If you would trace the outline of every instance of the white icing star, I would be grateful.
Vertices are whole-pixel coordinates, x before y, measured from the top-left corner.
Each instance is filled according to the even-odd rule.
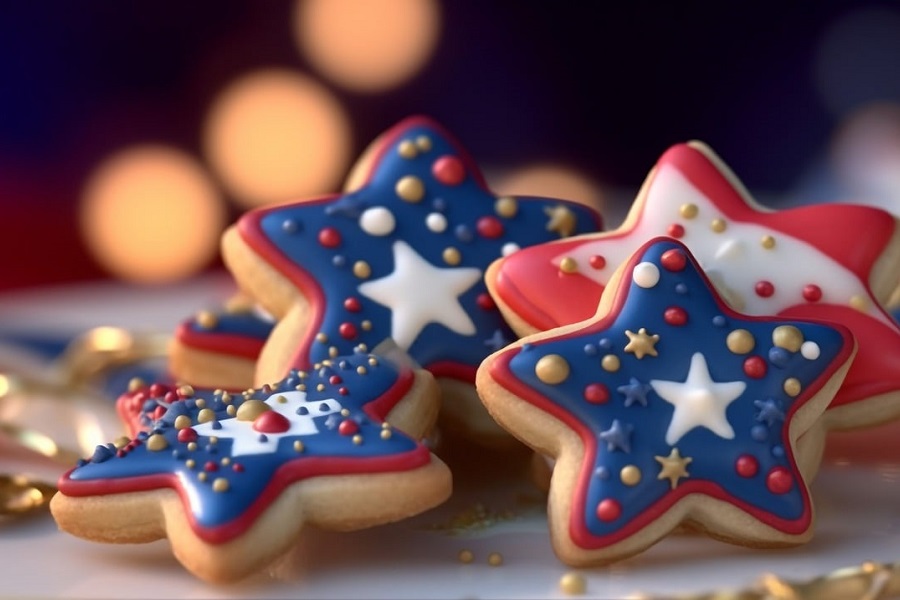
[[[340,412],[342,407],[336,399],[329,399],[306,402],[306,392],[296,391],[290,391],[274,394],[264,401],[273,409],[287,419],[290,425],[286,431],[265,433],[266,441],[260,441],[261,432],[254,430],[252,421],[244,421],[234,418],[220,421],[221,428],[214,430],[212,421],[192,426],[198,435],[214,436],[220,439],[233,439],[232,456],[274,453],[277,448],[279,439],[288,436],[305,436],[318,434],[318,430],[312,418]],[[304,414],[297,414],[302,406]],[[286,401],[280,401],[282,396]]]
[[[435,322],[461,335],[472,335],[476,333],[476,327],[458,300],[459,296],[481,280],[482,274],[479,268],[438,268],[421,257],[413,248],[403,241],[396,241],[393,246],[394,262],[394,271],[379,279],[361,283],[358,289],[360,294],[391,309],[391,330],[394,341],[403,349],[409,348],[427,324]]]
[[[734,432],[726,417],[726,410],[729,404],[740,396],[746,387],[746,382],[740,381],[719,383],[712,381],[704,355],[700,352],[693,354],[688,374],[685,382],[651,380],[650,384],[658,395],[664,400],[674,405],[675,409],[666,434],[666,442],[670,445],[674,445],[688,432],[699,425],[705,427],[720,437],[727,439],[734,439]]]

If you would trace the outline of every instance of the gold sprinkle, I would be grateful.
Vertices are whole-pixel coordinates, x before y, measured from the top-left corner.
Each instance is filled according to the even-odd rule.
[[[194,459],[187,459],[185,462],[185,466],[189,469],[193,469],[195,467],[196,463]]]
[[[369,264],[365,261],[360,260],[354,263],[352,271],[355,276],[360,279],[364,279],[368,278],[371,274],[371,268]]]
[[[503,565],[503,558],[501,554],[497,552],[493,552],[488,555],[487,561],[489,565],[495,567]]]
[[[303,442],[299,440],[295,440],[293,444],[293,447],[296,452],[303,452],[305,448]]]
[[[285,395],[280,394],[275,398],[276,402],[283,404],[287,404],[288,400]]]
[[[252,399],[244,402],[237,410],[236,416],[239,421],[253,422],[261,414],[272,409],[271,407],[263,401],[258,399]]]
[[[184,428],[191,427],[192,422],[189,416],[185,415],[179,415],[174,422],[174,427],[179,430]]]
[[[208,408],[204,408],[200,410],[197,416],[198,423],[204,423],[216,420],[215,419],[215,412]]]
[[[567,237],[573,234],[577,225],[577,218],[574,212],[566,206],[558,205],[558,206],[545,208],[544,212],[549,218],[545,229],[556,233],[561,237]]]
[[[325,385],[322,383],[318,383],[315,390],[321,392],[325,390]]]
[[[795,397],[800,393],[802,388],[801,384],[799,380],[795,378],[789,378],[785,380],[783,388],[785,392],[788,396]]]
[[[224,390],[221,394],[221,399],[223,403],[229,403],[232,401],[232,397],[230,393]]]
[[[361,327],[364,331],[368,331],[372,329],[372,322],[369,320],[363,320],[360,325]]]
[[[755,339],[751,332],[745,329],[735,329],[729,333],[726,339],[726,346],[733,354],[746,354],[752,351],[755,346]]]
[[[427,152],[431,149],[432,145],[431,139],[425,135],[421,135],[416,138],[415,143],[419,150],[423,152]]]
[[[775,247],[775,238],[770,235],[763,235],[760,241],[761,246],[765,249],[771,249]]]
[[[353,444],[357,445],[361,445],[363,443],[363,439],[362,435],[358,434],[356,434],[351,437]]]
[[[386,440],[390,439],[392,436],[392,431],[389,429],[383,429],[380,433],[380,435],[381,439]]]
[[[635,486],[641,481],[642,475],[641,471],[636,465],[627,465],[620,470],[620,478],[623,484],[630,486]]]
[[[207,480],[208,476],[206,472],[201,471],[198,475],[198,480],[202,482],[204,482]]]
[[[226,412],[229,416],[233,416],[232,417],[236,415],[237,409],[235,405],[231,404],[226,407]]]
[[[671,489],[675,489],[679,483],[679,479],[690,477],[686,466],[693,461],[693,457],[681,457],[678,448],[673,448],[668,456],[654,456],[654,458],[661,466],[660,472],[657,476],[657,480],[669,479],[670,483]]]
[[[654,357],[658,355],[655,345],[659,340],[659,334],[649,335],[645,328],[640,328],[637,334],[629,330],[624,331],[629,340],[624,349],[624,352],[633,353],[637,359],[642,359],[646,354]]]
[[[208,441],[210,445],[214,445],[218,443],[219,440],[217,436],[210,436],[208,439]]]
[[[400,142],[397,149],[398,153],[402,158],[409,159],[415,158],[418,154],[418,150],[415,144],[412,140],[407,139]]]
[[[168,443],[164,436],[160,434],[152,434],[147,440],[146,445],[148,450],[154,452],[163,450],[168,447]]]
[[[601,362],[601,366],[605,371],[610,372],[617,372],[621,366],[620,359],[615,355],[611,354],[607,354],[602,358]]]
[[[578,272],[578,265],[577,261],[573,258],[567,256],[562,259],[559,266],[560,270],[564,273],[570,274]]]
[[[177,388],[177,393],[181,396],[186,398],[194,396],[195,392],[194,387],[188,384],[183,384]]]
[[[231,458],[229,457],[224,457],[220,460],[220,464],[223,466],[229,466],[231,463]]]
[[[197,450],[198,446],[197,443],[192,441],[187,444],[187,450],[192,452]]]
[[[696,217],[699,212],[697,205],[691,203],[687,203],[680,206],[679,213],[683,218],[688,219],[692,219]]]
[[[357,374],[361,375],[365,375],[367,372],[365,366],[359,365],[356,370]]]
[[[328,353],[331,358],[336,358],[339,354],[339,350],[336,346],[333,346],[329,347]]]
[[[364,353],[368,351],[367,349],[367,345],[365,343],[361,343],[357,345],[357,349],[360,350],[358,351]]]
[[[120,436],[115,439],[113,443],[117,449],[121,449],[125,447],[132,440],[126,436]]]
[[[869,303],[867,299],[863,296],[853,295],[849,301],[849,305],[853,308],[861,312],[867,312],[869,308]]]
[[[559,587],[562,592],[567,595],[582,595],[586,593],[587,583],[583,575],[576,572],[568,572],[561,577],[559,583]]]
[[[350,414],[350,410],[346,408],[342,408],[344,409],[341,409],[340,414],[345,417],[349,416]]]
[[[799,351],[804,341],[804,337],[802,333],[796,326],[784,325],[774,328],[772,336],[773,344],[777,347],[783,348],[791,352],[795,352]]]
[[[425,188],[423,183],[418,177],[411,175],[407,175],[398,180],[395,186],[395,193],[404,201],[412,203],[417,203],[421,201],[425,194]]]
[[[535,373],[539,380],[550,385],[555,385],[561,383],[567,379],[570,373],[570,367],[565,358],[557,354],[549,354],[540,358],[535,365]]]
[[[518,208],[518,203],[515,197],[509,196],[505,196],[497,199],[495,203],[495,211],[497,215],[506,218],[512,218],[517,214]]]
[[[218,492],[225,492],[229,490],[229,483],[227,479],[221,477],[214,480],[212,486],[213,491]]]
[[[384,429],[388,429],[392,426],[386,421],[382,423],[381,426]]]
[[[195,400],[195,406],[202,409],[206,406],[206,402],[204,398],[199,398]]]
[[[448,247],[443,250],[442,257],[445,263],[449,265],[454,266],[459,264],[461,260],[461,255],[458,249],[454,247]]]
[[[369,365],[372,366],[377,366],[378,362],[378,361],[376,357],[372,356],[373,357],[369,357],[368,362]]]
[[[301,391],[305,391],[307,390],[307,386],[305,383],[301,383],[295,386],[295,388],[296,390]]]
[[[726,221],[720,218],[717,218],[712,220],[710,224],[710,228],[713,232],[717,233],[721,233],[725,231],[727,227]]]
[[[216,327],[218,323],[218,320],[215,314],[209,311],[200,311],[196,316],[196,321],[199,326],[204,329],[212,329]]]
[[[458,556],[458,561],[464,564],[471,564],[474,560],[474,556],[473,552],[467,549],[459,550]]]
[[[128,385],[128,389],[127,387],[128,392],[134,392],[136,391],[145,385],[144,380],[138,377],[134,377],[129,380]]]
[[[328,336],[324,332],[320,332],[315,335],[315,340],[320,343],[326,343],[328,340]]]

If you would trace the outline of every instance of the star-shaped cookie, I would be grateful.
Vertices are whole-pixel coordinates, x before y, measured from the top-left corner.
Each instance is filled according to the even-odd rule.
[[[293,546],[306,524],[341,530],[351,530],[402,519],[437,505],[450,495],[450,471],[417,440],[429,429],[437,414],[433,375],[394,364],[382,357],[359,352],[323,363],[310,372],[293,371],[280,383],[236,394],[159,386],[134,391],[146,412],[162,409],[158,419],[133,439],[98,447],[92,456],[61,477],[50,509],[61,529],[87,539],[105,542],[147,542],[167,536],[177,559],[199,578],[219,582],[241,579],[273,561]]]
[[[488,357],[478,371],[477,388],[486,406],[499,423],[535,450],[556,460],[549,495],[548,511],[553,545],[561,559],[571,565],[601,564],[638,553],[682,525],[697,528],[716,538],[751,546],[778,546],[802,543],[812,535],[812,507],[803,466],[822,449],[796,443],[801,436],[812,431],[846,373],[855,348],[849,329],[817,322],[741,315],[723,301],[683,243],[663,237],[647,242],[623,264],[611,280],[596,315],[589,320],[528,336]],[[632,331],[655,337],[655,354],[628,352]]]
[[[482,358],[515,338],[482,282],[484,271],[492,261],[526,246],[600,229],[599,213],[579,203],[544,198],[497,196],[488,190],[479,170],[462,147],[436,123],[422,116],[406,119],[377,139],[355,169],[344,194],[248,212],[223,237],[223,258],[242,289],[279,320],[262,352],[256,376],[256,384],[278,379],[290,368],[300,368],[344,352],[360,342],[372,348],[389,338],[442,381],[447,412],[471,426],[470,410],[482,410],[472,387],[475,371]]]
[[[847,325],[857,338],[860,353],[830,409],[827,421],[830,428],[857,427],[900,415],[900,329],[879,304],[890,297],[900,278],[900,242],[896,218],[880,209],[858,205],[825,204],[774,211],[755,203],[729,169],[705,145],[695,142],[673,146],[659,160],[645,182],[624,223],[618,229],[535,246],[499,260],[485,274],[489,290],[513,328],[521,335],[587,319],[594,314],[604,286],[615,269],[650,237],[669,236],[686,244],[724,297],[735,309],[749,315],[777,315],[834,321]]]

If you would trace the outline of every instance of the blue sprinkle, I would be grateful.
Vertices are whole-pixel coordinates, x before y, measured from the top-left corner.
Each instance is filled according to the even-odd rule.
[[[467,243],[471,242],[474,238],[474,234],[468,226],[462,224],[457,226],[454,231],[456,236],[458,240],[462,242]]]
[[[605,350],[611,349],[612,345],[612,341],[607,338],[601,338],[598,343],[599,347]]]
[[[332,259],[333,266],[338,267],[343,267],[346,263],[346,258],[342,255],[335,255]]]
[[[268,437],[264,434],[261,433],[258,438],[258,441],[261,442],[266,442],[268,441]]]
[[[769,431],[766,426],[761,424],[757,424],[752,427],[750,432],[752,440],[759,442],[763,442],[768,439]]]
[[[597,347],[593,344],[586,344],[583,349],[585,354],[588,356],[596,356],[598,352],[598,351]]]
[[[433,209],[438,212],[443,212],[446,208],[446,202],[442,197],[437,197],[433,199],[432,205]]]
[[[104,462],[114,456],[115,452],[110,450],[108,446],[98,445],[95,449],[93,454],[89,462],[96,463],[100,463]]]
[[[216,430],[220,430],[222,427],[221,423],[217,420],[216,420],[211,423],[211,429]]]
[[[599,479],[605,480],[609,478],[609,470],[604,466],[599,466],[595,469],[594,474]]]
[[[142,441],[146,441],[146,440],[149,436],[149,434],[145,431],[141,431],[136,436],[138,440]]]
[[[213,444],[207,444],[205,447],[206,452],[210,454],[214,454],[217,453],[217,446]]]
[[[774,457],[778,458],[782,458],[784,455],[784,448],[780,445],[776,445],[772,447],[771,452]]]
[[[712,320],[713,325],[717,327],[724,327],[726,324],[726,320],[724,316],[720,315],[716,315]]]
[[[307,407],[305,406],[301,406],[297,409],[296,414],[303,416],[308,415],[309,412]]]
[[[285,219],[282,223],[282,230],[287,233],[292,234],[297,232],[300,228],[299,224],[296,220],[292,219]]]
[[[688,288],[686,284],[682,283],[678,283],[675,287],[675,292],[681,295],[683,295],[687,294],[688,290]]]
[[[785,368],[790,360],[792,353],[785,349],[780,347],[773,347],[769,350],[768,355],[769,361],[775,366],[779,368]]]
[[[172,451],[172,457],[177,460],[178,460],[182,459],[184,455],[182,451],[180,449],[176,449]]]

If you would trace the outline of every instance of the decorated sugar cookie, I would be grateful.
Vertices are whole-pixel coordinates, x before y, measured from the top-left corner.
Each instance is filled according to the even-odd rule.
[[[725,304],[682,243],[658,237],[642,246],[612,278],[596,316],[587,321],[528,336],[489,357],[478,370],[477,388],[492,417],[537,452],[556,459],[549,495],[548,511],[553,545],[561,559],[571,565],[603,564],[638,553],[680,526],[694,527],[720,539],[748,546],[771,547],[803,543],[812,535],[813,511],[797,440],[813,429],[844,377],[854,351],[853,337],[845,327],[800,320],[740,315]]]
[[[620,229],[534,246],[496,262],[485,275],[490,291],[513,328],[523,335],[592,317],[602,291],[616,267],[647,240],[663,234],[685,242],[725,299],[737,310],[749,315],[777,315],[842,322],[852,330],[859,344],[859,354],[826,419],[830,428],[845,428],[876,423],[900,414],[900,329],[879,304],[892,294],[900,277],[900,244],[895,217],[880,209],[856,205],[815,205],[774,212],[755,203],[725,165],[704,145],[694,142],[673,147],[662,156],[646,181]]]
[[[217,310],[202,310],[178,326],[169,349],[169,370],[176,381],[199,387],[219,387],[230,390],[240,390],[253,386],[256,366],[259,355],[273,327],[272,319],[255,308],[250,302],[230,302]]]
[[[175,556],[191,573],[214,583],[240,579],[271,563],[294,544],[306,524],[340,530],[357,529],[408,517],[443,502],[450,494],[450,471],[418,441],[433,422],[437,412],[434,378],[425,371],[396,366],[383,357],[359,352],[324,363],[309,372],[293,371],[279,383],[238,394],[223,392],[195,392],[189,388],[136,390],[164,395],[142,399],[143,404],[156,403],[162,410],[147,432],[142,430],[133,439],[97,447],[92,457],[61,477],[50,510],[62,530],[90,540],[119,543],[147,542],[167,536]]]
[[[582,204],[545,198],[497,197],[488,190],[478,168],[456,141],[429,119],[415,116],[400,123],[377,139],[355,170],[345,194],[248,212],[223,237],[223,256],[242,289],[279,320],[263,350],[256,374],[257,384],[278,379],[286,372],[345,352],[359,342],[373,348],[388,338],[441,381],[446,420],[474,433],[502,434],[484,412],[473,389],[475,369],[484,357],[515,339],[483,283],[484,269],[494,260],[529,245],[600,229],[600,215]]]

